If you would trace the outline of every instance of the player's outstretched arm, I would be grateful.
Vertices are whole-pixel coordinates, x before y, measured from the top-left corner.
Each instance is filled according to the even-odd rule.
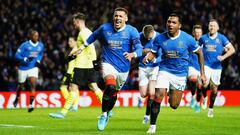
[[[101,27],[95,31],[90,35],[86,41],[85,40],[83,45],[80,45],[80,46],[77,51],[70,53],[69,56],[76,56],[82,52],[85,48],[95,41],[97,36],[99,35],[99,31],[101,30]]]
[[[83,51],[88,45],[82,44],[84,45],[81,45],[78,49],[78,50],[72,52],[67,56],[71,57],[75,57]]]

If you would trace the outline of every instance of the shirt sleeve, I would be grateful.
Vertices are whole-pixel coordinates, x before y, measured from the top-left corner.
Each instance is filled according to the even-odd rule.
[[[222,39],[221,37],[223,45],[223,47],[224,47],[231,42],[225,37],[227,36],[222,35]]]
[[[100,36],[103,28],[103,25],[101,26],[90,35],[87,40],[84,41],[87,41],[83,44],[86,46],[90,45],[92,43],[97,39],[99,39]]]
[[[132,32],[132,38],[131,38],[133,46],[135,48],[134,55],[135,53],[135,57],[139,57],[142,56],[142,45],[141,45],[139,32],[134,28]]]
[[[200,50],[200,46],[199,45],[193,37],[189,35],[188,38],[188,43],[189,51],[192,52],[196,52],[199,48]]]
[[[21,44],[19,48],[17,50],[15,54],[15,58],[20,61],[23,62],[24,60],[23,52],[24,52],[25,45],[23,44]]]
[[[160,38],[156,37],[153,42],[152,45],[153,43],[152,47],[151,52],[156,53],[157,53],[160,47],[159,39]]]
[[[157,52],[156,64],[157,62],[158,64],[161,60],[162,52],[160,48]]]

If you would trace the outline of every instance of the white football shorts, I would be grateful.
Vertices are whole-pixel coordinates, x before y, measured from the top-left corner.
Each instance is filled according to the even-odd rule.
[[[145,68],[139,67],[139,86],[144,86],[148,84],[149,82],[149,80],[157,80],[158,70],[159,72],[159,66],[155,66],[157,67],[147,67]]]
[[[121,73],[116,70],[111,64],[107,63],[102,63],[102,70],[103,68],[102,73],[104,79],[107,75],[113,75],[116,80],[117,86],[116,85],[116,90],[120,90],[123,86],[126,81],[128,76],[128,72],[125,72]]]
[[[32,77],[38,78],[38,74],[39,70],[37,67],[34,67],[34,68],[26,70],[18,70],[18,82],[20,83],[24,83],[25,82],[27,78]]]
[[[211,84],[212,83],[215,85],[220,85],[220,82],[222,69],[213,69],[205,65],[204,67],[205,71],[205,75],[207,79],[208,82],[209,80]]]
[[[188,77],[191,76],[200,76],[200,71],[198,71],[198,70],[191,66],[189,66]]]
[[[181,91],[185,90],[186,84],[186,80],[187,80],[186,76],[177,76],[171,73],[164,71],[159,71],[156,84],[156,88],[166,88],[167,90],[168,91],[172,89],[181,90]]]

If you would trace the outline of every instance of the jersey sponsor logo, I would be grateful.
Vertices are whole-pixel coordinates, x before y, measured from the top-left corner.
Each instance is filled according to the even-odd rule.
[[[207,51],[212,52],[216,52],[216,45],[206,45]]]
[[[112,40],[108,40],[109,47],[113,49],[122,49],[122,41]]]
[[[37,57],[38,53],[39,52],[33,51],[32,53],[31,51],[29,57]]]
[[[178,53],[178,51],[170,50],[168,52],[167,50],[165,56],[168,58],[179,58]]]

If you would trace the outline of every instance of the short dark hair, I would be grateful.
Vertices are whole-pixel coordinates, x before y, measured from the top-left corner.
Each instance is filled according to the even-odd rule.
[[[153,31],[154,31],[154,27],[151,25],[146,25],[144,26],[142,31],[144,35],[148,36],[152,30]]]
[[[128,14],[128,10],[126,8],[120,7],[116,7],[118,8],[115,8],[114,12],[117,11],[122,11],[126,13],[127,16]]]
[[[85,21],[86,19],[86,15],[84,13],[78,12],[74,14],[73,15],[73,19],[77,19]]]
[[[218,25],[218,23],[217,19],[210,19],[209,23],[210,22],[216,22]]]
[[[28,37],[31,38],[33,34],[37,32],[38,31],[34,29],[30,29],[28,32]]]
[[[197,24],[193,26],[192,30],[198,29],[202,29],[202,26],[198,24]]]
[[[182,19],[181,15],[175,12],[172,13],[168,16],[171,17],[178,17],[179,22],[182,24]]]

